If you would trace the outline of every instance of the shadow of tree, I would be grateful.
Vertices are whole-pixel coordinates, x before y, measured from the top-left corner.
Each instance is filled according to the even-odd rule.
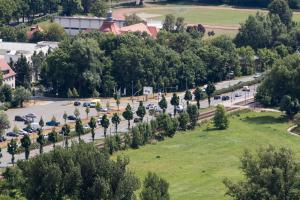
[[[240,120],[244,121],[248,123],[257,124],[272,124],[283,123],[288,122],[288,119],[286,117],[282,116],[278,117],[270,116],[259,116],[255,117],[247,117]]]

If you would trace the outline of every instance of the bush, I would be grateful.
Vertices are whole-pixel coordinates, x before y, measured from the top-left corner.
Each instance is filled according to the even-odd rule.
[[[218,105],[214,116],[214,124],[216,128],[221,129],[227,129],[229,124],[228,118],[226,112],[226,111],[223,105]]]

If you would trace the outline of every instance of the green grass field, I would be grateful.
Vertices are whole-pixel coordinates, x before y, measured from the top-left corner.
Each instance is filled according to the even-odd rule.
[[[212,130],[206,131],[207,124],[191,132],[181,133],[177,133],[175,137],[153,145],[149,145],[137,150],[130,150],[116,154],[129,156],[130,160],[129,170],[134,171],[142,180],[149,170],[156,173],[169,181],[170,185],[171,200],[225,200],[230,198],[224,196],[225,190],[222,180],[226,177],[236,181],[242,179],[242,174],[239,169],[240,163],[240,158],[245,148],[254,151],[260,147],[264,147],[270,144],[279,147],[289,147],[296,153],[296,157],[300,159],[300,137],[289,135],[286,130],[292,125],[281,118],[281,113],[264,112],[260,113],[248,112],[250,113],[244,113],[239,116],[233,116],[230,120],[230,129],[222,131]]]

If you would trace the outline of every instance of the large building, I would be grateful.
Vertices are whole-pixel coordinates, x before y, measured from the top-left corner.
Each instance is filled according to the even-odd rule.
[[[3,42],[0,38],[0,58],[4,59],[5,61],[9,63],[11,59],[15,62],[21,57],[21,55],[25,56],[30,63],[31,59],[31,58],[35,51],[36,53],[43,52],[45,55],[49,50],[50,49],[54,49],[58,47],[58,42],[52,42],[44,41],[36,43],[29,43],[9,42]]]
[[[3,78],[3,83],[8,85],[12,87],[13,88],[15,88],[15,78],[16,74],[7,63],[5,60],[0,58],[0,70],[2,74]]]

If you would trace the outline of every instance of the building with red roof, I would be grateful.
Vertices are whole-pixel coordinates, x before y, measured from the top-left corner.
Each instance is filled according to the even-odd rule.
[[[16,74],[6,62],[4,59],[0,58],[0,70],[2,74],[3,78],[3,83],[9,85],[13,88],[15,88],[15,78]]]

